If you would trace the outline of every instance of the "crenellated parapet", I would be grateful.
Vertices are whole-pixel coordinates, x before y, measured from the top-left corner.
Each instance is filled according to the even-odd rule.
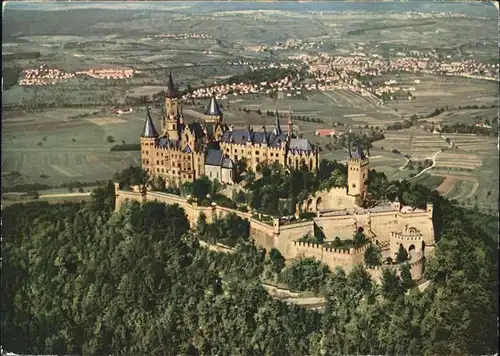
[[[311,242],[293,241],[294,245],[299,251],[301,248],[316,249],[321,250],[325,253],[332,254],[347,256],[353,256],[364,255],[365,251],[370,246],[367,244],[357,248],[345,248],[347,249],[340,248],[326,247],[321,244],[309,243]]]
[[[418,233],[407,233],[395,232],[391,232],[390,235],[391,240],[395,240],[403,242],[409,241],[416,242],[420,242],[424,239],[423,238],[422,234]]]

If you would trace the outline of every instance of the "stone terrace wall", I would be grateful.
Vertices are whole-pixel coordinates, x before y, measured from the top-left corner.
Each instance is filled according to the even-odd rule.
[[[334,240],[337,236],[341,238],[344,237],[349,236],[350,238],[354,235],[358,225],[356,217],[353,215],[338,215],[336,216],[332,216],[318,217],[314,218],[314,222],[321,228],[327,240]]]
[[[357,249],[352,248],[350,249],[342,249],[326,248],[319,244],[307,243],[294,241],[292,246],[293,258],[300,257],[313,257],[318,260],[327,265],[333,270],[337,267],[341,267],[347,272],[349,272],[355,264],[364,264],[364,253],[368,247],[368,245],[366,245]]]
[[[419,281],[418,280],[422,279],[423,275],[423,268],[425,260],[422,254],[418,254],[415,256],[415,260],[408,261],[410,268],[410,272],[413,280]],[[383,269],[391,268],[395,270],[397,275],[400,276],[400,270],[398,265],[392,266],[380,266],[367,268],[367,270],[371,276],[374,281],[380,281]]]

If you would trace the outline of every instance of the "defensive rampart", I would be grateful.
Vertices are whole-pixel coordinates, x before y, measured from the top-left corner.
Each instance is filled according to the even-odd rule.
[[[422,279],[425,260],[424,256],[421,254],[416,254],[407,262],[410,267],[410,272],[413,280],[419,281],[418,280]],[[371,276],[374,281],[380,281],[382,274],[383,269],[393,269],[399,277],[401,273],[400,270],[400,265],[382,265],[384,266],[368,267],[367,270]]]
[[[303,256],[316,258],[332,268],[341,267],[347,272],[351,270],[354,265],[364,263],[364,252],[367,246],[357,249],[341,250],[295,241],[305,235],[314,235],[314,224],[321,228],[327,239],[332,241],[337,235],[341,238],[352,237],[359,227],[364,227],[365,231],[372,229],[381,234],[376,237],[378,244],[390,245],[390,249],[396,251],[400,243],[413,254],[422,254],[422,241],[424,237],[417,238],[417,232],[402,223],[414,223],[410,218],[411,214],[405,214],[398,211],[366,214],[347,213],[317,217],[312,221],[307,221],[280,225],[279,218],[273,218],[272,224],[266,223],[255,218],[251,214],[213,204],[207,207],[198,205],[190,202],[185,198],[170,194],[150,191],[142,191],[138,187],[134,191],[120,190],[119,184],[115,183],[116,211],[128,200],[141,202],[158,201],[167,204],[177,204],[184,209],[191,226],[194,227],[199,217],[203,213],[210,224],[217,218],[233,213],[250,221],[250,235],[256,244],[266,249],[277,248],[287,260]],[[432,232],[432,223],[427,212],[417,213],[416,222],[423,225],[412,224],[428,230]],[[421,277],[423,261],[418,263],[418,259],[412,258],[411,263],[412,276],[417,279]],[[380,269],[370,269],[373,276],[380,275]],[[377,219],[386,229],[382,231],[376,225]]]
[[[293,244],[293,258],[302,257],[313,257],[318,260],[327,265],[333,270],[337,267],[341,267],[348,273],[355,264],[364,264],[364,254],[369,245],[365,245],[359,248],[340,249],[325,247],[319,244],[294,241]]]

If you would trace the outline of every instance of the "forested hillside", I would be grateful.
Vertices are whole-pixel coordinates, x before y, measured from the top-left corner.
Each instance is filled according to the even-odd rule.
[[[318,263],[304,261],[285,269],[278,251],[273,250],[268,254],[247,241],[247,231],[237,236],[233,229],[247,229],[248,225],[241,222],[219,224],[225,228],[200,227],[197,231],[189,231],[188,222],[182,208],[156,203],[142,205],[132,202],[113,214],[113,185],[98,189],[91,203],[69,203],[59,204],[35,203],[9,206],[3,210],[2,313],[2,345],[4,350],[18,353],[103,355],[108,354],[144,355],[295,355],[385,354],[398,355],[451,355],[494,354],[497,347],[497,297],[498,286],[496,218],[482,215],[456,207],[422,187],[409,187],[404,184],[393,189],[406,189],[403,199],[433,199],[438,217],[439,242],[436,256],[427,261],[426,277],[433,282],[422,294],[413,289],[405,296],[408,285],[391,273],[386,273],[381,286],[376,285],[361,266],[346,276],[341,270],[331,271]],[[310,288],[326,296],[325,312],[321,313],[286,304],[272,299],[260,285],[262,275],[282,272],[285,280],[304,289]],[[234,255],[211,252],[198,246],[197,237],[216,234],[215,239],[237,239],[237,251]]]

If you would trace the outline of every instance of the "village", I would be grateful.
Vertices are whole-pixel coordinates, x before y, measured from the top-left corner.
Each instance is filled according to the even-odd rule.
[[[89,68],[89,69],[72,73],[59,69],[50,67],[47,65],[41,65],[37,68],[23,70],[24,77],[20,80],[19,85],[22,86],[38,86],[55,85],[60,82],[70,79],[73,79],[77,76],[84,76],[96,79],[105,79],[109,80],[114,79],[125,79],[132,78],[135,73],[141,73],[130,68]]]

